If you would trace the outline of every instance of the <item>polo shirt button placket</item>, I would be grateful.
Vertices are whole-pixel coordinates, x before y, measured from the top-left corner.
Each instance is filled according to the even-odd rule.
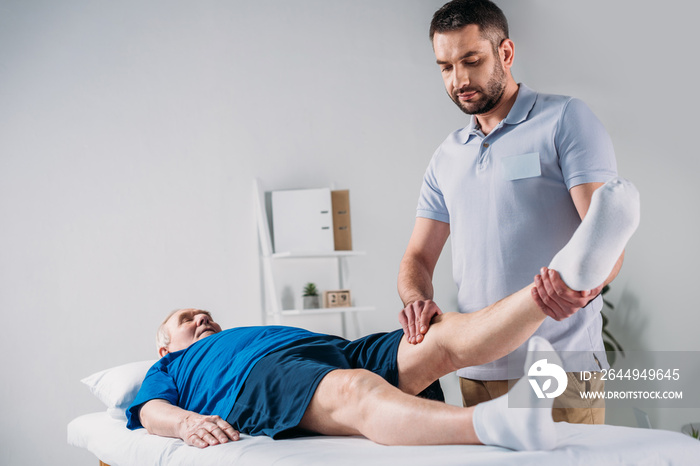
[[[481,171],[485,170],[488,166],[488,149],[490,145],[488,142],[483,142],[481,145],[479,160],[478,165],[478,170]]]

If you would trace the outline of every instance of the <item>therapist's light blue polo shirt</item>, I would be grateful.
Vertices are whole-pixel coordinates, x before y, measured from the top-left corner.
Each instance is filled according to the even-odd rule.
[[[473,115],[468,126],[450,134],[434,154],[425,173],[416,216],[450,223],[450,228],[454,279],[458,287],[458,304],[460,312],[473,312],[516,292],[531,282],[542,266],[547,266],[557,251],[567,243],[581,221],[568,190],[577,185],[592,182],[605,182],[617,175],[615,156],[610,137],[598,119],[582,101],[569,97],[536,93],[521,83],[516,100],[507,117],[487,136],[481,132]],[[607,368],[601,334],[602,320],[600,312],[603,300],[599,297],[585,308],[560,323],[548,318],[535,333],[549,340],[557,351],[594,351]],[[507,379],[505,358],[485,365],[459,370],[459,376],[482,380]],[[567,370],[595,370],[599,368],[591,357],[584,367],[566,367]]]

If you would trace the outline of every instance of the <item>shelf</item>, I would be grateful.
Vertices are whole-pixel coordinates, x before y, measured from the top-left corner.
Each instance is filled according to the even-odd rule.
[[[355,306],[353,307],[322,308],[310,309],[304,309],[282,310],[281,313],[284,316],[314,315],[321,314],[329,314],[351,312],[357,312],[374,311],[376,308],[369,306],[361,306],[359,307]]]
[[[299,251],[297,252],[286,252],[274,253],[269,256],[273,259],[283,259],[306,258],[329,258],[348,257],[365,255],[365,251],[324,251],[320,252],[316,251],[306,251],[308,252]]]
[[[298,320],[307,321],[320,320],[319,315],[340,316],[342,328],[340,335],[348,338],[347,325],[354,326],[352,337],[357,338],[361,336],[358,313],[376,310],[371,306],[358,306],[310,309],[283,309],[283,304],[292,307],[302,304],[293,301],[294,297],[292,289],[301,291],[303,284],[301,278],[303,270],[314,270],[315,276],[324,281],[323,288],[339,290],[352,289],[347,277],[349,272],[347,265],[349,257],[365,256],[365,251],[345,250],[328,250],[322,251],[314,250],[318,243],[309,243],[299,248],[308,248],[313,250],[305,250],[273,252],[271,221],[272,217],[271,207],[272,191],[267,191],[257,179],[254,184],[254,196],[257,200],[256,211],[261,263],[262,320],[263,324],[282,325],[285,320]],[[304,319],[300,316],[316,316],[316,319]],[[285,277],[285,283],[279,283],[281,277]],[[291,259],[282,265],[283,259]],[[293,246],[281,246],[286,249]],[[285,296],[284,303],[281,294]]]

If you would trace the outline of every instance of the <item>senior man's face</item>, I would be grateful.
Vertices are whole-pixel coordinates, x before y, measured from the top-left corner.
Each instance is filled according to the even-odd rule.
[[[171,338],[166,352],[175,352],[186,348],[195,342],[222,330],[220,326],[213,320],[209,312],[197,309],[183,309],[172,315],[166,324]]]

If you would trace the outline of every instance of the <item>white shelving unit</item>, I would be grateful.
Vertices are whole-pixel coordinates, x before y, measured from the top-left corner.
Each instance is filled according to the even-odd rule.
[[[359,338],[360,334],[357,313],[376,310],[371,306],[359,306],[312,309],[284,309],[278,288],[275,266],[277,262],[300,260],[309,261],[330,259],[336,268],[337,274],[336,289],[348,289],[348,269],[346,261],[348,258],[366,255],[361,251],[297,252],[273,252],[270,223],[271,216],[266,201],[266,192],[259,180],[255,180],[254,192],[257,206],[256,212],[260,246],[260,256],[262,268],[261,287],[263,298],[263,324],[283,325],[284,317],[323,315],[341,315],[342,336],[348,337],[348,318],[352,318],[354,336]]]

